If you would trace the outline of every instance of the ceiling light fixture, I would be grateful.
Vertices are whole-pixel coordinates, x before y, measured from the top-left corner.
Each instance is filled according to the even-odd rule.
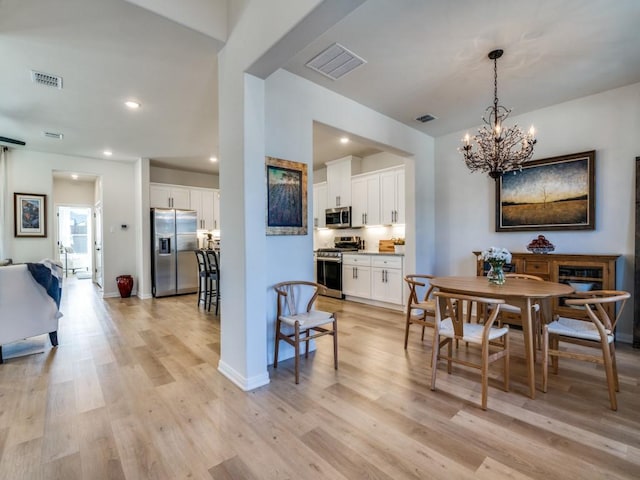
[[[497,87],[497,61],[503,54],[503,49],[492,50],[487,56],[494,61],[494,104],[486,109],[483,119],[486,125],[478,129],[478,134],[471,139],[467,133],[463,139],[464,145],[458,149],[463,155],[467,167],[473,172],[477,171],[488,172],[489,176],[496,180],[506,172],[521,169],[523,164],[531,159],[536,141],[533,126],[526,135],[517,125],[510,128],[504,127],[504,122],[512,111],[498,104]]]
[[[214,163],[217,162],[218,158],[217,160],[217,157],[213,156],[209,158],[210,162]]]
[[[135,101],[129,100],[130,101],[126,101],[125,104],[128,108],[133,109],[137,109],[141,107],[141,105],[140,103]]]
[[[350,139],[348,137],[344,136],[340,138],[340,143],[345,144],[349,143]]]
[[[80,177],[76,174],[71,174],[71,178],[74,180],[76,180]]]
[[[103,154],[106,156],[112,156],[113,154],[113,152],[109,150],[105,150],[104,152],[103,150]]]

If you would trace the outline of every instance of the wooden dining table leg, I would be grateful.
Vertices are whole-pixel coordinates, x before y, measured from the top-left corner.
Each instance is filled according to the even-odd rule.
[[[530,398],[535,399],[535,386],[536,382],[535,375],[535,359],[534,355],[533,328],[533,322],[531,313],[532,307],[532,299],[528,297],[527,298],[511,299],[507,300],[512,304],[521,307],[522,317],[522,325],[524,341],[525,359],[527,370],[529,393]]]

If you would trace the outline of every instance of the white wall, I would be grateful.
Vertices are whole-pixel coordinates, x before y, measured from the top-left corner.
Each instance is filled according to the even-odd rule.
[[[53,196],[53,174],[54,169],[102,176],[102,193],[104,236],[103,240],[104,268],[104,296],[119,296],[115,279],[120,274],[136,274],[135,232],[138,226],[134,219],[134,177],[133,164],[71,156],[51,154],[20,149],[9,152],[8,173],[8,191],[10,196],[15,192],[37,193],[47,195],[47,238],[9,238],[9,255],[17,262],[38,261],[46,257],[55,258],[54,223],[54,205],[57,201]],[[5,210],[5,218],[13,220],[12,206]],[[120,229],[120,224],[126,224],[130,227],[125,230]]]
[[[167,168],[150,166],[150,182],[207,188],[219,188],[219,177],[218,175],[185,171]]]
[[[53,182],[53,196],[56,204],[73,205],[84,205],[93,206],[94,204],[95,181],[77,181],[55,178]],[[55,221],[53,226],[55,229]]]
[[[434,248],[433,149],[434,143],[432,138],[357,103],[283,70],[278,70],[266,80],[266,155],[305,163],[312,169],[313,121],[318,121],[406,152],[410,152],[415,156],[407,161],[407,218],[406,237],[413,239],[420,231],[420,242],[408,241],[405,262],[409,270],[431,271],[433,261]],[[275,236],[266,238],[267,266],[268,310],[267,308],[269,363],[273,357],[273,333],[275,318],[275,294],[269,286],[284,280],[313,278],[313,232],[311,228],[306,236]],[[416,189],[414,169],[419,172],[422,179],[420,189]],[[308,218],[313,219],[312,201],[308,201]],[[282,359],[291,356],[291,349],[284,349]],[[310,173],[309,186],[315,181]]]
[[[546,108],[510,119],[510,126],[516,123],[525,128],[532,124],[536,126],[538,142],[536,146],[534,160],[596,149],[596,231],[553,231],[543,233],[555,246],[558,253],[582,253],[622,254],[617,264],[617,288],[633,292],[635,221],[635,158],[640,153],[640,83]],[[435,274],[475,274],[473,250],[482,250],[493,245],[524,253],[527,243],[539,232],[495,232],[495,205],[494,182],[487,175],[469,172],[457,150],[466,131],[462,131],[436,139],[436,239],[437,249]],[[619,339],[631,342],[634,305],[628,303],[618,328]]]

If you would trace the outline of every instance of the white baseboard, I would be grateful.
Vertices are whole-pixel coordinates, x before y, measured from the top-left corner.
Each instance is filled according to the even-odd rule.
[[[250,378],[246,378],[237,371],[220,359],[218,366],[218,371],[222,374],[242,390],[245,391],[250,391],[270,383],[269,373],[266,371],[262,374]]]
[[[345,300],[363,304],[385,308],[398,311],[404,311],[404,305],[392,304],[393,303],[384,302],[372,299],[368,299],[346,295],[345,296]]]
[[[628,334],[616,333],[615,340],[624,343],[632,344],[633,342],[633,336]]]

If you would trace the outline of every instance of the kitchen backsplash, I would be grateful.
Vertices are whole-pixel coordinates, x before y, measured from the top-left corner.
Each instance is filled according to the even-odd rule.
[[[403,224],[398,226],[382,226],[351,229],[318,229],[314,230],[314,250],[321,248],[330,248],[334,246],[334,237],[339,236],[358,236],[365,241],[365,249],[371,251],[378,251],[378,240],[386,240],[399,237],[405,238],[405,228]]]

